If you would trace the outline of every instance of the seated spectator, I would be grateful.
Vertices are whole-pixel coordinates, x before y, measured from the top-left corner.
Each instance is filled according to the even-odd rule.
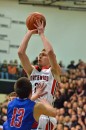
[[[69,126],[67,127],[71,128],[71,123],[70,116],[65,116],[64,119],[64,125]]]
[[[36,57],[34,61],[31,63],[34,65],[38,65],[38,57]]]
[[[18,73],[17,65],[13,62],[11,60],[8,66],[9,79],[16,80],[17,78],[17,71]]]
[[[71,117],[71,125],[72,127],[76,127],[76,126],[78,123],[78,118],[76,114],[73,114]]]
[[[55,126],[54,126],[53,130],[64,130],[64,125],[61,123],[59,123]]]

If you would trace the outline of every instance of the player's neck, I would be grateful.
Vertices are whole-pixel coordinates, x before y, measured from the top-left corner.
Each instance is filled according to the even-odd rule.
[[[41,65],[37,66],[41,69],[46,68],[50,68],[50,65],[40,66]]]

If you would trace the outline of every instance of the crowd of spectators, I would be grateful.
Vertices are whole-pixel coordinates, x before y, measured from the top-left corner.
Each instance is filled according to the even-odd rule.
[[[57,87],[56,92],[54,96],[55,97],[54,102],[53,104],[56,109],[57,107],[57,115],[56,117],[57,123],[53,128],[53,130],[86,130],[86,64],[84,61],[80,60],[79,61],[76,65],[74,61],[71,61],[69,65],[66,68],[60,60],[59,64],[60,65],[62,69],[61,82],[57,84]],[[26,76],[21,65],[18,65],[18,63],[16,59],[14,62],[10,61],[10,62],[7,66],[7,61],[3,61],[5,62],[0,66],[0,78],[12,79],[16,79],[22,76]],[[4,121],[5,121],[7,117],[6,118],[8,100],[8,95],[6,99],[3,104],[2,102],[0,105],[0,124],[2,125]],[[33,65],[37,65],[37,57],[32,63]]]
[[[74,61],[71,61],[69,65],[65,68],[61,61],[60,64],[61,68],[62,67],[63,72],[61,76],[61,83],[58,84],[57,90],[55,96],[54,107],[58,108],[57,109],[57,115],[56,120],[57,118],[57,125],[52,129],[55,130],[86,130],[86,63],[81,60],[76,64],[76,66]]]
[[[6,79],[17,80],[19,77],[26,76],[26,75],[23,69],[21,64],[20,63],[19,65],[17,60],[12,61],[11,59],[8,64],[7,60],[4,60],[3,63],[0,64],[0,78],[2,79]]]

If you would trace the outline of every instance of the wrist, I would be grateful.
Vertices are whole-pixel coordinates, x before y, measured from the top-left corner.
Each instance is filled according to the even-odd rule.
[[[26,34],[27,37],[31,37],[31,35],[32,35],[30,31],[29,30]]]
[[[44,37],[44,33],[41,33],[39,34],[42,39]]]
[[[38,93],[36,93],[34,94],[36,98],[39,98],[40,97]]]
[[[29,30],[28,29],[27,35],[32,35],[32,32]]]

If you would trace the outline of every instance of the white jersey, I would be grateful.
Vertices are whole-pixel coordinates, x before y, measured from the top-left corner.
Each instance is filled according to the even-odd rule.
[[[45,91],[49,92],[47,94],[42,97],[48,100],[46,101],[50,101],[48,102],[52,104],[53,100],[54,93],[56,85],[56,81],[53,76],[51,70],[51,68],[44,68],[40,71],[36,70],[38,69],[36,68],[34,69],[33,70],[30,76],[30,80],[32,84],[33,90],[33,94],[35,92],[36,86],[39,82],[40,83],[45,82],[43,83],[47,85],[47,86],[44,91]]]

